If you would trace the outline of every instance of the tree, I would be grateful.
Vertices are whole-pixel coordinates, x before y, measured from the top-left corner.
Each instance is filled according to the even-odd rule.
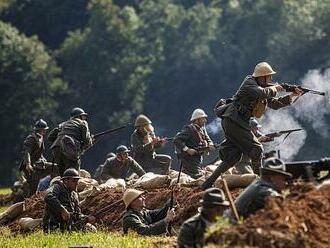
[[[46,51],[44,46],[34,37],[28,38],[20,33],[10,25],[0,22],[0,84],[1,92],[0,103],[2,107],[0,111],[0,116],[1,120],[0,127],[0,131],[2,140],[0,147],[2,154],[0,160],[1,168],[2,182],[9,182],[11,170],[14,168],[15,159],[19,159],[22,140],[37,119],[43,118],[48,121],[55,118],[55,112],[57,105],[56,101],[54,100],[55,96],[64,92],[66,88],[66,84],[59,78],[60,70],[56,63]]]

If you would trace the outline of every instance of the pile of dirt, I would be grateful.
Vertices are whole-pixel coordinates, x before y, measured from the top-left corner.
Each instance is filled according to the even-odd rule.
[[[229,247],[246,245],[260,247],[292,247],[296,248],[307,247],[329,247],[330,241],[329,231],[330,229],[330,183],[326,183],[316,188],[309,185],[297,185],[291,188],[291,192],[285,200],[276,198],[269,199],[266,204],[265,208],[259,211],[254,215],[249,218],[242,224],[215,231],[207,238],[207,243],[224,244]]]

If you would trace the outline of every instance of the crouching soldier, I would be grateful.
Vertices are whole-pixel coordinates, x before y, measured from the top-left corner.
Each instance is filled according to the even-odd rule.
[[[205,126],[207,120],[207,116],[202,109],[195,109],[193,112],[190,120],[191,124],[184,126],[181,132],[176,135],[173,142],[174,142],[178,156],[182,164],[183,172],[196,179],[204,175],[203,171],[202,166],[203,153],[208,150],[204,149],[213,149],[214,147],[213,143],[206,131]],[[199,147],[203,149],[203,151],[198,151]]]
[[[135,129],[131,137],[131,143],[133,154],[134,159],[141,165],[146,172],[152,172],[160,174],[168,174],[171,164],[172,160],[170,156],[162,154],[156,154],[155,150],[162,147],[167,142],[166,138],[161,138],[155,135],[154,128],[151,121],[147,116],[143,115],[139,115],[135,122]]]
[[[222,216],[224,212],[229,205],[229,202],[225,200],[224,194],[222,190],[217,188],[210,188],[204,192],[203,199],[201,200],[202,206],[199,210],[199,213],[184,222],[181,227],[178,238],[178,248],[199,247],[203,247],[204,243],[204,235],[208,227],[212,224],[216,222],[218,216]]]
[[[39,119],[35,124],[34,128],[34,132],[27,136],[24,141],[23,148],[23,158],[20,166],[20,170],[24,172],[25,178],[26,178],[29,190],[28,195],[29,196],[33,195],[37,190],[38,184],[40,179],[51,173],[53,169],[52,163],[47,162],[47,161],[43,156],[43,152],[45,148],[44,143],[44,138],[46,134],[48,127],[47,123],[43,119]]]
[[[130,176],[132,172],[136,173],[139,177],[145,174],[145,172],[139,164],[132,158],[129,155],[130,150],[125,146],[121,145],[117,147],[116,152],[116,156],[111,158],[107,159],[103,167],[100,178],[101,178],[101,182],[104,182],[111,178],[120,179],[120,178],[126,180]]]
[[[239,215],[246,218],[253,214],[258,210],[264,208],[266,199],[269,197],[282,197],[281,192],[285,187],[288,181],[292,176],[291,174],[285,171],[285,166],[284,162],[279,159],[275,158],[270,158],[265,161],[263,167],[260,168],[261,179],[258,179],[244,190],[235,201],[235,204]],[[228,210],[228,216],[233,221],[231,210]]]
[[[79,205],[78,195],[76,191],[77,189],[78,180],[80,179],[78,171],[72,168],[65,171],[61,180],[55,181],[52,186],[48,189],[44,199],[46,206],[45,212],[43,220],[43,228],[45,232],[49,232],[54,230],[69,231],[87,230],[88,231],[96,231],[96,229],[91,223],[95,223],[95,217],[91,216],[86,216],[82,214]]]
[[[123,231],[126,235],[130,229],[136,232],[141,235],[158,235],[166,233],[168,225],[174,218],[175,214],[173,209],[169,209],[170,207],[170,202],[167,202],[164,207],[160,209],[150,210],[145,209],[145,200],[144,193],[145,192],[133,189],[129,189],[125,191],[123,198],[126,208],[126,212],[123,217]]]

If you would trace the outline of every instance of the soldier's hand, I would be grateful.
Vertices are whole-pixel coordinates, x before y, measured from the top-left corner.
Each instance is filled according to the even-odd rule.
[[[94,224],[96,222],[96,218],[93,216],[88,216],[87,220],[88,222],[89,223]]]
[[[167,214],[165,218],[164,219],[165,223],[168,224],[173,221],[173,220],[175,217],[175,213],[174,209],[169,209],[167,212]]]
[[[300,88],[296,87],[292,93],[291,95],[295,97],[298,97],[304,94],[304,90],[303,92]]]
[[[194,149],[189,148],[186,152],[190,155],[192,156],[197,154],[198,152]]]
[[[152,140],[152,144],[155,145],[159,143],[160,141],[159,137],[153,137]]]
[[[28,165],[27,163],[25,169],[29,172],[31,173],[33,170],[33,168],[29,162]]]
[[[61,216],[64,221],[68,221],[70,218],[70,213],[65,209],[61,212]]]
[[[275,87],[278,93],[279,92],[284,90],[284,88],[280,85],[276,85]]]

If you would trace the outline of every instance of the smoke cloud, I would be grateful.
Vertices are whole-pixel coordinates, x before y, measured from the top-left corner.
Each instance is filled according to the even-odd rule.
[[[206,128],[207,132],[212,135],[216,135],[217,134],[221,132],[219,131],[223,130],[221,128],[221,120],[219,118],[215,118],[215,119],[208,124],[207,124],[205,128]]]

